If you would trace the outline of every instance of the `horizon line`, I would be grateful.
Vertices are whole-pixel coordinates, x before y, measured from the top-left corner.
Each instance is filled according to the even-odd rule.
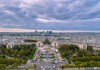
[[[24,29],[12,28],[0,28],[0,32],[32,32],[39,31],[37,32],[47,31],[60,32],[100,32],[99,30],[48,30],[36,29]]]

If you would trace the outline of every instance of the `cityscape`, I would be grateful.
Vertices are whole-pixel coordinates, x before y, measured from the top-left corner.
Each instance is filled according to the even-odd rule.
[[[7,63],[3,63],[1,69],[20,70],[59,70],[66,69],[64,70],[69,70],[71,69],[68,68],[75,68],[71,70],[73,70],[80,68],[79,70],[99,70],[100,64],[99,65],[100,56],[99,58],[100,52],[100,48],[99,44],[100,40],[100,33],[93,33],[89,32],[85,33],[86,32],[72,33],[57,32],[49,31],[43,31],[41,32],[36,30],[35,32],[27,33],[7,33],[9,32],[4,33],[0,33],[0,54],[1,52],[0,59],[0,64],[1,62],[6,60],[8,63],[6,68],[4,65]],[[89,66],[86,64],[80,65],[82,64],[82,60],[76,61],[81,58],[85,60],[87,62],[90,61],[88,64],[90,64],[90,66]],[[11,63],[9,62],[10,61],[14,61]],[[92,66],[92,61],[94,61]],[[67,48],[65,47],[69,47],[69,49]],[[63,51],[61,50],[62,48],[63,50]],[[9,59],[9,60],[8,62],[7,60]],[[96,64],[94,65],[95,62]],[[84,59],[88,59],[86,60]],[[83,63],[85,63],[84,61]],[[95,61],[96,59],[96,62]]]
[[[0,0],[0,70],[100,70],[100,0]]]

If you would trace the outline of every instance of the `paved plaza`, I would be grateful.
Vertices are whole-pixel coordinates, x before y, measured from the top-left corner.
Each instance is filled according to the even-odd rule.
[[[28,61],[26,65],[29,65],[36,64],[38,67],[39,68],[43,70],[55,70],[61,66],[61,65],[66,63],[66,60],[60,59],[62,58],[58,55],[60,55],[56,48],[57,47],[54,47],[50,45],[45,45],[42,47],[38,47],[37,51],[36,52],[35,59],[33,60],[28,60]]]

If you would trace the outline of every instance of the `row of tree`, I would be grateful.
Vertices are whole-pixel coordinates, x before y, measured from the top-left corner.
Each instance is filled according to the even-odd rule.
[[[64,44],[65,45],[61,45],[59,49],[59,51],[63,58],[66,58],[68,60],[69,64],[65,64],[60,67],[65,68],[69,68],[82,67],[100,67],[100,50],[97,51],[93,50],[93,46],[87,46],[87,50],[79,50],[78,46],[74,45],[70,45]]]
[[[0,70],[4,70],[7,69],[8,70],[13,68],[21,64],[27,63],[26,62],[26,61],[21,59],[15,58],[8,58],[10,59],[6,58],[0,58]]]
[[[78,46],[74,45],[69,45],[65,44],[59,47],[61,48],[58,49],[61,54],[62,57],[64,58],[68,58],[72,56],[75,52],[78,52],[79,48]]]
[[[100,56],[89,56],[85,57],[79,57],[70,59],[74,62],[77,61],[83,62],[92,61],[100,62]]]
[[[12,48],[6,48],[6,46],[1,45],[0,48],[0,69],[5,69],[5,66],[7,68],[11,68],[15,65],[26,64],[27,59],[31,58],[30,59],[34,56],[34,55],[36,51],[36,49],[35,45],[16,45]]]

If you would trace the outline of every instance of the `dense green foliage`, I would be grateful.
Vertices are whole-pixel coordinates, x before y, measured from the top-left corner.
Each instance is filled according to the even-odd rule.
[[[65,64],[61,66],[62,69],[67,68],[75,68],[76,67],[75,64]]]
[[[67,68],[80,67],[100,67],[100,51],[94,51],[92,47],[93,46],[88,46],[87,50],[78,50],[80,49],[75,46],[69,45],[64,44],[66,45],[62,45],[59,49],[60,54],[61,52],[62,57],[67,59],[69,63],[69,64],[62,65],[61,68]]]
[[[70,45],[64,44],[66,45],[63,45],[58,49],[61,54],[62,58],[68,58],[72,55],[75,55],[73,54],[79,50],[79,47],[75,45]]]
[[[36,48],[34,48],[29,58],[32,59],[35,57]]]
[[[100,67],[100,56],[90,56],[88,57],[89,56],[85,57],[72,58],[72,60],[75,64],[76,66],[81,67]]]
[[[35,52],[36,50],[36,49],[35,45],[14,45],[16,46],[12,49],[15,51],[14,56],[15,57],[21,58],[25,59],[32,58],[32,56]],[[16,51],[17,51],[17,52],[16,53]],[[32,55],[31,55],[31,54],[32,54]]]
[[[88,44],[87,49],[87,50],[92,51],[93,50],[93,46],[89,46]]]
[[[29,58],[32,59],[33,58],[36,51],[36,49],[35,45],[16,45],[12,48],[6,48],[6,46],[5,45],[1,45],[0,48],[0,69],[5,69],[5,68],[9,69],[21,64],[25,64],[28,58],[29,60]]]
[[[29,39],[27,39],[23,41],[27,42],[38,42],[35,40]]]
[[[42,43],[47,44],[51,44],[51,42],[46,38],[44,42]]]

